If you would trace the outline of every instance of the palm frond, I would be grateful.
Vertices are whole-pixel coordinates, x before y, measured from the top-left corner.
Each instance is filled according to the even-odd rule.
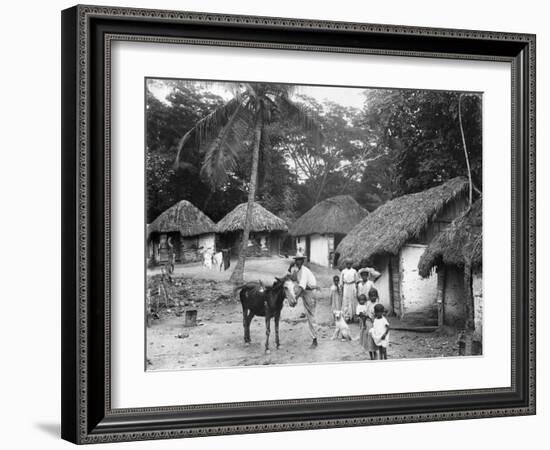
[[[242,103],[242,98],[238,95],[197,122],[195,126],[189,130],[179,141],[175,162],[175,166],[179,167],[183,159],[185,146],[192,142],[199,147],[210,141],[216,137],[234,114],[237,109]]]
[[[316,145],[320,145],[323,140],[323,133],[320,124],[316,119],[311,111],[301,104],[292,101],[286,96],[277,96],[275,99],[278,109],[287,117],[296,121],[302,126],[305,131],[310,131],[314,140]]]
[[[227,182],[230,172],[235,170],[239,156],[246,146],[246,141],[251,129],[251,125],[254,122],[252,114],[246,105],[240,104],[223,127],[215,138],[210,141],[205,153],[201,171],[201,175],[210,185],[214,190]]]

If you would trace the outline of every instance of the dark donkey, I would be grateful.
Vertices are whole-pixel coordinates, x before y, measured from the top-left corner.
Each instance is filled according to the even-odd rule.
[[[260,283],[248,283],[235,288],[235,292],[240,289],[240,298],[242,306],[243,314],[244,340],[247,345],[251,342],[250,335],[250,324],[255,315],[265,317],[266,331],[265,351],[269,354],[269,343],[271,318],[274,318],[275,326],[275,335],[276,347],[280,348],[279,335],[279,323],[281,310],[283,306],[284,299],[288,298],[290,305],[294,307],[297,301],[295,296],[294,287],[295,283],[288,275],[283,278],[277,278],[271,287],[265,287]]]

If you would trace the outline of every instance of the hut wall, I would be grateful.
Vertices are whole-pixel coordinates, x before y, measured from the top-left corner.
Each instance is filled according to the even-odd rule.
[[[153,250],[153,254],[152,259],[153,257],[153,261],[156,265],[159,261],[159,246],[158,237],[155,237],[151,239]]]
[[[391,312],[400,318],[402,316],[401,299],[401,276],[400,265],[398,256],[390,256],[389,259],[388,264],[390,275],[390,279],[389,284],[390,294]]]
[[[333,235],[328,235],[314,234],[310,236],[310,261],[316,264],[320,265],[324,267],[329,267],[330,263],[329,256],[331,246],[334,249],[334,239]]]
[[[482,272],[474,272],[472,278],[472,289],[474,304],[474,330],[477,337],[480,342],[482,337],[483,323],[483,293]]]
[[[302,254],[305,255],[307,254],[307,241],[306,236],[297,236],[296,239],[296,251],[298,252],[301,247]]]
[[[401,291],[401,315],[404,319],[417,320],[423,323],[427,323],[434,319],[437,321],[437,277],[430,277],[426,279],[421,278],[418,272],[418,261],[427,246],[421,245],[406,244],[400,251]]]
[[[242,237],[240,232],[233,232],[229,233],[225,233],[218,235],[221,248],[228,249],[230,250],[230,256],[238,256],[240,251],[241,245],[241,241]]]
[[[180,236],[178,232],[170,232],[168,233],[153,233],[151,236],[151,240],[153,248],[153,260],[155,264],[163,264],[169,262],[171,251],[168,243],[171,242],[175,256],[176,261],[178,261],[180,257]]]
[[[180,240],[180,252],[179,261],[182,263],[186,263],[198,261],[201,259],[198,248],[198,238],[194,236],[190,237],[182,237]]]
[[[281,233],[275,232],[250,232],[249,237],[249,244],[247,247],[246,253],[248,257],[259,257],[279,254],[279,246],[281,237]],[[230,249],[230,255],[234,257],[239,255],[242,243],[242,232],[231,232],[218,235],[219,245],[219,250],[224,249]],[[264,240],[265,247],[262,247],[262,240]]]
[[[267,243],[269,250],[269,251],[272,255],[276,255],[280,254],[280,251],[281,243],[283,239],[283,234],[281,233],[271,233],[271,234],[268,239]]]
[[[146,243],[147,253],[147,257],[149,260],[153,259],[154,255],[154,244],[152,239],[147,239]]]
[[[267,232],[259,232],[254,235],[254,240],[260,254],[271,254],[271,242],[275,234],[271,234]]]
[[[444,316],[443,323],[446,325],[462,328],[465,324],[465,309],[464,274],[463,270],[455,266],[445,266],[445,281],[443,305]],[[437,278],[432,276],[429,278]]]
[[[209,234],[204,234],[199,236],[198,239],[198,248],[202,247],[203,250],[210,248],[214,251],[216,251],[216,235],[213,233],[207,233]]]

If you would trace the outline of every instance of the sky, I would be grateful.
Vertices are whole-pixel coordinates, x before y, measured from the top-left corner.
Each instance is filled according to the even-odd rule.
[[[319,102],[329,100],[342,106],[349,107],[362,108],[365,98],[364,94],[365,88],[336,87],[322,86],[315,86],[297,85],[294,95],[306,95],[312,97]],[[168,93],[169,89],[163,80],[151,80],[148,84],[150,90],[159,100],[163,101]],[[225,87],[223,81],[214,85],[209,86],[208,90],[228,100],[232,95],[230,90]]]

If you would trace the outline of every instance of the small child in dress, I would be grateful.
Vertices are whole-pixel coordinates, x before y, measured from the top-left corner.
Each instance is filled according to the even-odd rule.
[[[364,294],[358,295],[358,303],[357,307],[356,312],[359,318],[360,330],[360,344],[367,350],[368,341],[369,337],[368,330],[370,328],[367,324],[368,318],[368,313],[367,298]]]
[[[369,353],[370,359],[373,360],[377,359],[378,347],[375,343],[370,333],[370,330],[373,326],[373,322],[375,318],[374,309],[377,304],[379,304],[379,299],[378,292],[376,288],[372,287],[368,292],[368,300],[366,304],[366,314],[365,312],[366,319],[364,323],[365,329],[366,341],[363,343],[362,341],[363,346]]]
[[[333,278],[333,285],[331,285],[330,291],[331,311],[342,311],[342,290],[340,286],[340,281],[339,276],[335,275]],[[334,324],[334,316],[332,316],[332,324]]]
[[[389,343],[389,332],[390,328],[389,323],[384,316],[384,306],[381,304],[376,304],[374,308],[374,313],[375,317],[373,321],[373,325],[369,332],[375,344],[380,355],[380,359],[387,359],[387,347]]]

